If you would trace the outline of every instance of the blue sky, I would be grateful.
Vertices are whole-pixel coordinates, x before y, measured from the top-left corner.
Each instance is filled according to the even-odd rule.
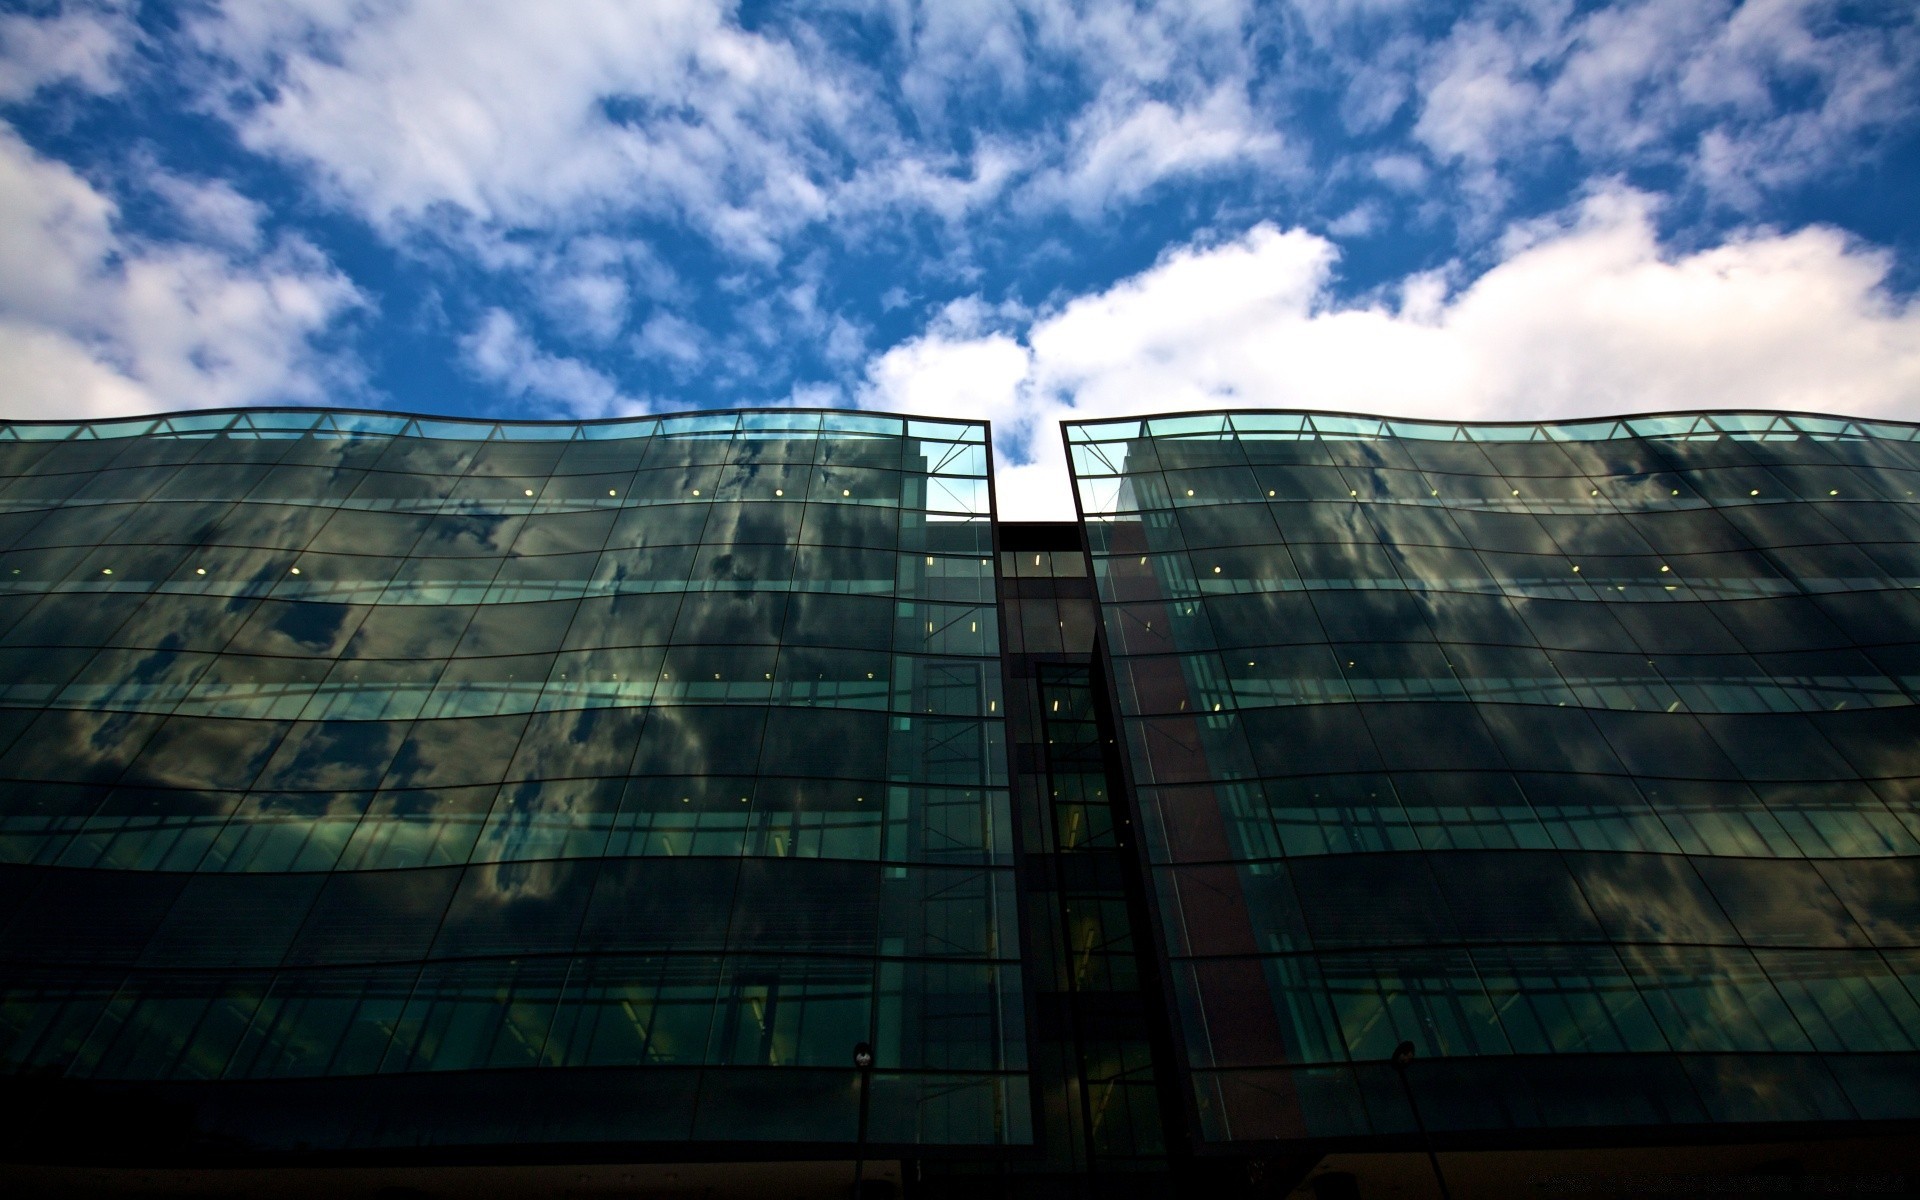
[[[1055,420],[1197,406],[1314,406],[1407,415],[1519,419],[1678,407],[1796,407],[1920,419],[1920,10],[1909,1],[1665,0],[1437,5],[1398,0],[1143,4],[1072,0],[838,0],[732,4],[677,0],[210,0],[184,3],[0,3],[0,418],[47,418],[253,403],[326,403],[461,415],[583,418],[738,404],[824,403],[993,418],[1004,508],[1029,516],[1066,508]]]

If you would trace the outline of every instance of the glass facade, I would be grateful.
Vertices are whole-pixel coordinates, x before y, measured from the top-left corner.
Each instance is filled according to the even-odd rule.
[[[0,1145],[79,1161],[103,1121],[127,1155],[477,1152],[632,1162],[890,1158],[913,1195],[1281,1195],[1326,1153],[1405,1151],[1423,1124],[1445,1147],[1624,1144],[1920,1123],[1920,426],[1774,414],[1695,414],[1541,425],[1457,425],[1248,410],[1066,425],[1080,522],[997,522],[984,423],[786,409],[520,425],[296,408],[0,427],[0,1096],[35,1116]]]
[[[851,1144],[857,1133],[853,1045],[873,1045],[871,1140],[890,1145],[1015,1145],[1031,1139],[985,425],[846,413],[740,412],[615,423],[516,426],[302,410],[211,414],[77,426],[0,425],[0,1058],[19,1081],[152,1084],[143,1094],[192,1109],[201,1133],[252,1146],[372,1147],[486,1141]],[[288,1116],[320,1094],[339,1101],[324,1119]]]
[[[1454,425],[1308,414],[1234,412],[1067,425],[1070,456],[1092,561],[1121,726],[1198,1140],[1210,1144],[1405,1135],[1416,1120],[1389,1060],[1403,1041],[1416,1050],[1406,1077],[1427,1128],[1444,1133],[1920,1118],[1920,671],[1920,445],[1915,427],[1774,414],[1700,414],[1548,425]]]

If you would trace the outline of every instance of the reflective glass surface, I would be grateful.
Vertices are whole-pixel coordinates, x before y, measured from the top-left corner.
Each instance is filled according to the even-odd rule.
[[[1218,1141],[1402,1132],[1411,1125],[1387,1059],[1403,1040],[1417,1050],[1408,1074],[1428,1124],[1440,1129],[1834,1119],[1891,1114],[1874,1056],[1909,1053],[1920,1037],[1913,944],[1920,680],[1916,673],[1920,427],[1778,414],[1688,414],[1542,425],[1462,425],[1303,413],[1228,412],[1069,424],[1070,459],[1092,558],[1108,664],[1203,1136]]]
[[[2,1069],[94,1081],[270,1080],[619,1069],[672,1102],[616,1135],[586,1082],[525,1140],[852,1141],[856,1042],[874,1046],[873,1089],[893,1099],[875,1139],[896,1143],[1021,1143],[1031,1139],[985,426],[854,413],[748,411],[591,424],[507,425],[306,409],[195,414],[98,425],[0,424],[0,993]]]

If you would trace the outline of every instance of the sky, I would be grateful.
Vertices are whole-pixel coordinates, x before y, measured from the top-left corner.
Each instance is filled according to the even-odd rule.
[[[1522,420],[1681,408],[1789,408],[1920,420],[1920,16],[1912,0],[1641,0],[1637,3],[1191,0],[1163,5],[1095,0],[840,0],[199,0],[189,3],[0,1],[0,419],[61,419],[253,404],[321,404],[510,419],[582,419],[742,405],[852,406],[993,420],[1000,512],[1019,519],[1070,516],[1057,421],[1193,408],[1308,407],[1415,417]]]

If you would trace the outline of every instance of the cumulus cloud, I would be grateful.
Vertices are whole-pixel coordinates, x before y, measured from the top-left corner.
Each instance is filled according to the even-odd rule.
[[[115,92],[121,85],[120,71],[139,34],[126,6],[109,2],[75,4],[66,10],[45,16],[17,13],[0,15],[0,101],[23,101],[44,87],[66,84],[95,95]]]
[[[664,361],[680,371],[689,371],[701,364],[707,355],[705,334],[698,326],[671,313],[661,312],[649,317],[634,340],[634,350],[640,357]]]
[[[547,4],[430,0],[373,7],[316,1],[275,6],[228,5],[194,25],[200,43],[232,66],[228,111],[249,146],[310,165],[336,196],[390,232],[431,220],[439,208],[455,208],[493,225],[576,226],[617,211],[641,211],[682,220],[742,256],[771,258],[786,231],[823,213],[818,138],[838,146],[860,137],[861,119],[843,73],[810,72],[793,44],[745,31],[708,0],[674,0],[638,5],[612,0],[560,0]]]
[[[461,340],[461,349],[469,369],[513,396],[532,400],[548,415],[588,419],[632,415],[649,410],[647,400],[626,395],[611,377],[579,360],[553,354],[542,349],[511,314],[499,308],[487,310],[478,326]]]
[[[1071,410],[1233,403],[1545,404],[1561,394],[1637,407],[1721,394],[1700,363],[1736,344],[1716,321],[1778,331],[1727,369],[1755,394],[1844,396],[1866,370],[1823,347],[1890,362],[1885,346],[1846,343],[1910,319],[1884,289],[1886,263],[1828,230],[1725,232],[1806,181],[1872,158],[1920,99],[1920,19],[1910,7],[1863,12],[1835,0],[1624,0],[1620,4],[1479,0],[1441,12],[1402,0],[1299,0],[1280,14],[1246,0],[1144,6],[1131,0],[897,0],[743,9],[732,0],[287,0],[273,5],[205,0],[170,28],[135,23],[130,0],[78,0],[51,13],[0,16],[0,99],[73,111],[162,94],[230,123],[245,149],[284,168],[402,252],[395,278],[447,299],[460,363],[506,396],[572,415],[645,405],[644,385],[702,388],[694,403],[792,391],[809,370],[870,399],[923,407],[981,397],[1016,445],[1052,446],[1051,416]],[[77,171],[40,157],[15,138],[0,146],[14,202],[0,222],[0,313],[16,394],[151,406],[322,396],[339,367],[313,347],[362,297],[311,245],[281,233],[312,207],[262,203],[177,157],[76,155]],[[1572,216],[1516,225],[1611,177],[1690,179],[1686,255],[1661,249],[1641,197],[1605,189]],[[1401,253],[1397,271],[1453,262],[1357,300],[1343,287],[1331,238],[1367,239],[1369,270]],[[1176,245],[1150,269],[1112,283],[1117,256],[1264,218],[1245,235]],[[939,310],[921,335],[873,357],[910,305]],[[1054,295],[1038,314],[1001,302],[1070,280],[1079,297]],[[1766,306],[1797,294],[1823,344]],[[1634,314],[1705,314],[1669,329]],[[1450,228],[1465,235],[1451,252],[1430,248]]]
[[[354,380],[350,364],[316,351],[312,340],[364,300],[352,284],[307,243],[287,238],[259,253],[237,254],[212,247],[130,238],[117,227],[118,205],[69,167],[36,154],[10,127],[0,126],[0,416],[19,418],[82,417],[135,411],[224,406],[276,401],[320,401]],[[235,217],[225,189],[175,181],[183,196],[211,199],[209,212]]]
[[[1021,196],[1024,203],[1064,208],[1083,218],[1094,218],[1107,209],[1132,200],[1165,180],[1220,171],[1282,170],[1287,166],[1285,138],[1256,117],[1240,89],[1227,85],[1184,106],[1138,96],[1094,106],[1073,123],[1064,162],[1038,173]]]
[[[893,410],[986,415],[1001,433],[1001,498],[1011,512],[1064,514],[1069,501],[1055,421],[1196,408],[1301,407],[1444,419],[1521,420],[1682,408],[1786,408],[1911,419],[1920,400],[1920,301],[1895,299],[1886,289],[1889,258],[1830,229],[1750,230],[1690,254],[1669,254],[1657,241],[1650,198],[1619,187],[1600,190],[1558,222],[1515,231],[1500,262],[1452,292],[1437,273],[1422,274],[1372,301],[1341,303],[1333,297],[1337,248],[1314,234],[1262,225],[1231,241],[1182,247],[1136,277],[1066,303],[1025,327],[966,334],[939,328],[892,348],[869,364],[861,402]]]
[[[1859,16],[1832,0],[1635,0],[1603,6],[1482,0],[1441,13],[1400,0],[1302,0],[1279,16],[1245,0],[1146,6],[1127,0],[989,0],[776,6],[748,22],[731,0],[556,0],[535,6],[506,0],[290,0],[274,5],[208,0],[183,26],[212,90],[200,100],[231,123],[248,149],[302,168],[331,203],[363,218],[392,243],[511,278],[570,353],[609,355],[626,346],[680,381],[691,340],[643,323],[650,298],[688,315],[702,307],[652,292],[628,264],[585,260],[577,245],[650,240],[677,263],[718,250],[720,278],[740,271],[764,299],[809,283],[821,245],[898,247],[904,270],[939,290],[977,287],[999,249],[1065,214],[1082,237],[1200,181],[1188,194],[1352,238],[1451,227],[1477,241],[1516,218],[1558,208],[1587,180],[1653,169],[1696,182],[1719,221],[1860,157],[1914,111],[1920,86],[1920,22],[1911,11]],[[708,308],[707,362],[805,342],[835,371],[866,352],[860,317],[774,300]],[[78,51],[38,56],[71,78],[106,78]],[[1184,220],[1247,219],[1190,207]]]
[[[1760,191],[1812,178],[1856,153],[1864,138],[1914,114],[1920,71],[1920,29],[1909,10],[1901,20],[1846,23],[1831,0],[1776,0],[1743,4],[1728,0],[1640,0],[1599,7],[1487,4],[1467,14],[1420,56],[1415,139],[1439,160],[1460,164],[1485,192],[1502,167],[1526,163],[1548,145],[1562,145],[1602,172],[1633,156],[1682,165],[1723,202],[1750,203]]]
[[[145,184],[170,207],[186,231],[198,239],[233,250],[246,251],[257,249],[263,240],[262,224],[266,214],[265,206],[243,195],[225,181],[214,179],[194,179],[163,169],[148,159],[139,163]]]
[[[423,229],[472,235],[481,229],[585,227],[636,214],[691,227],[733,256],[773,264],[799,233],[816,225],[933,214],[953,224],[1017,195],[1021,212],[1066,210],[1089,220],[1170,178],[1279,166],[1291,147],[1252,97],[1246,6],[1234,2],[1140,11],[1128,4],[1017,0],[904,8],[892,15],[905,61],[885,74],[804,12],[748,30],[720,0],[560,0],[536,7],[502,0],[415,0],[372,6],[299,0],[276,6],[220,4],[191,24],[196,43],[223,67],[222,110],[250,148],[304,164],[340,202],[396,238]],[[1027,103],[1034,88],[1067,105],[1068,119],[1033,123]]]

